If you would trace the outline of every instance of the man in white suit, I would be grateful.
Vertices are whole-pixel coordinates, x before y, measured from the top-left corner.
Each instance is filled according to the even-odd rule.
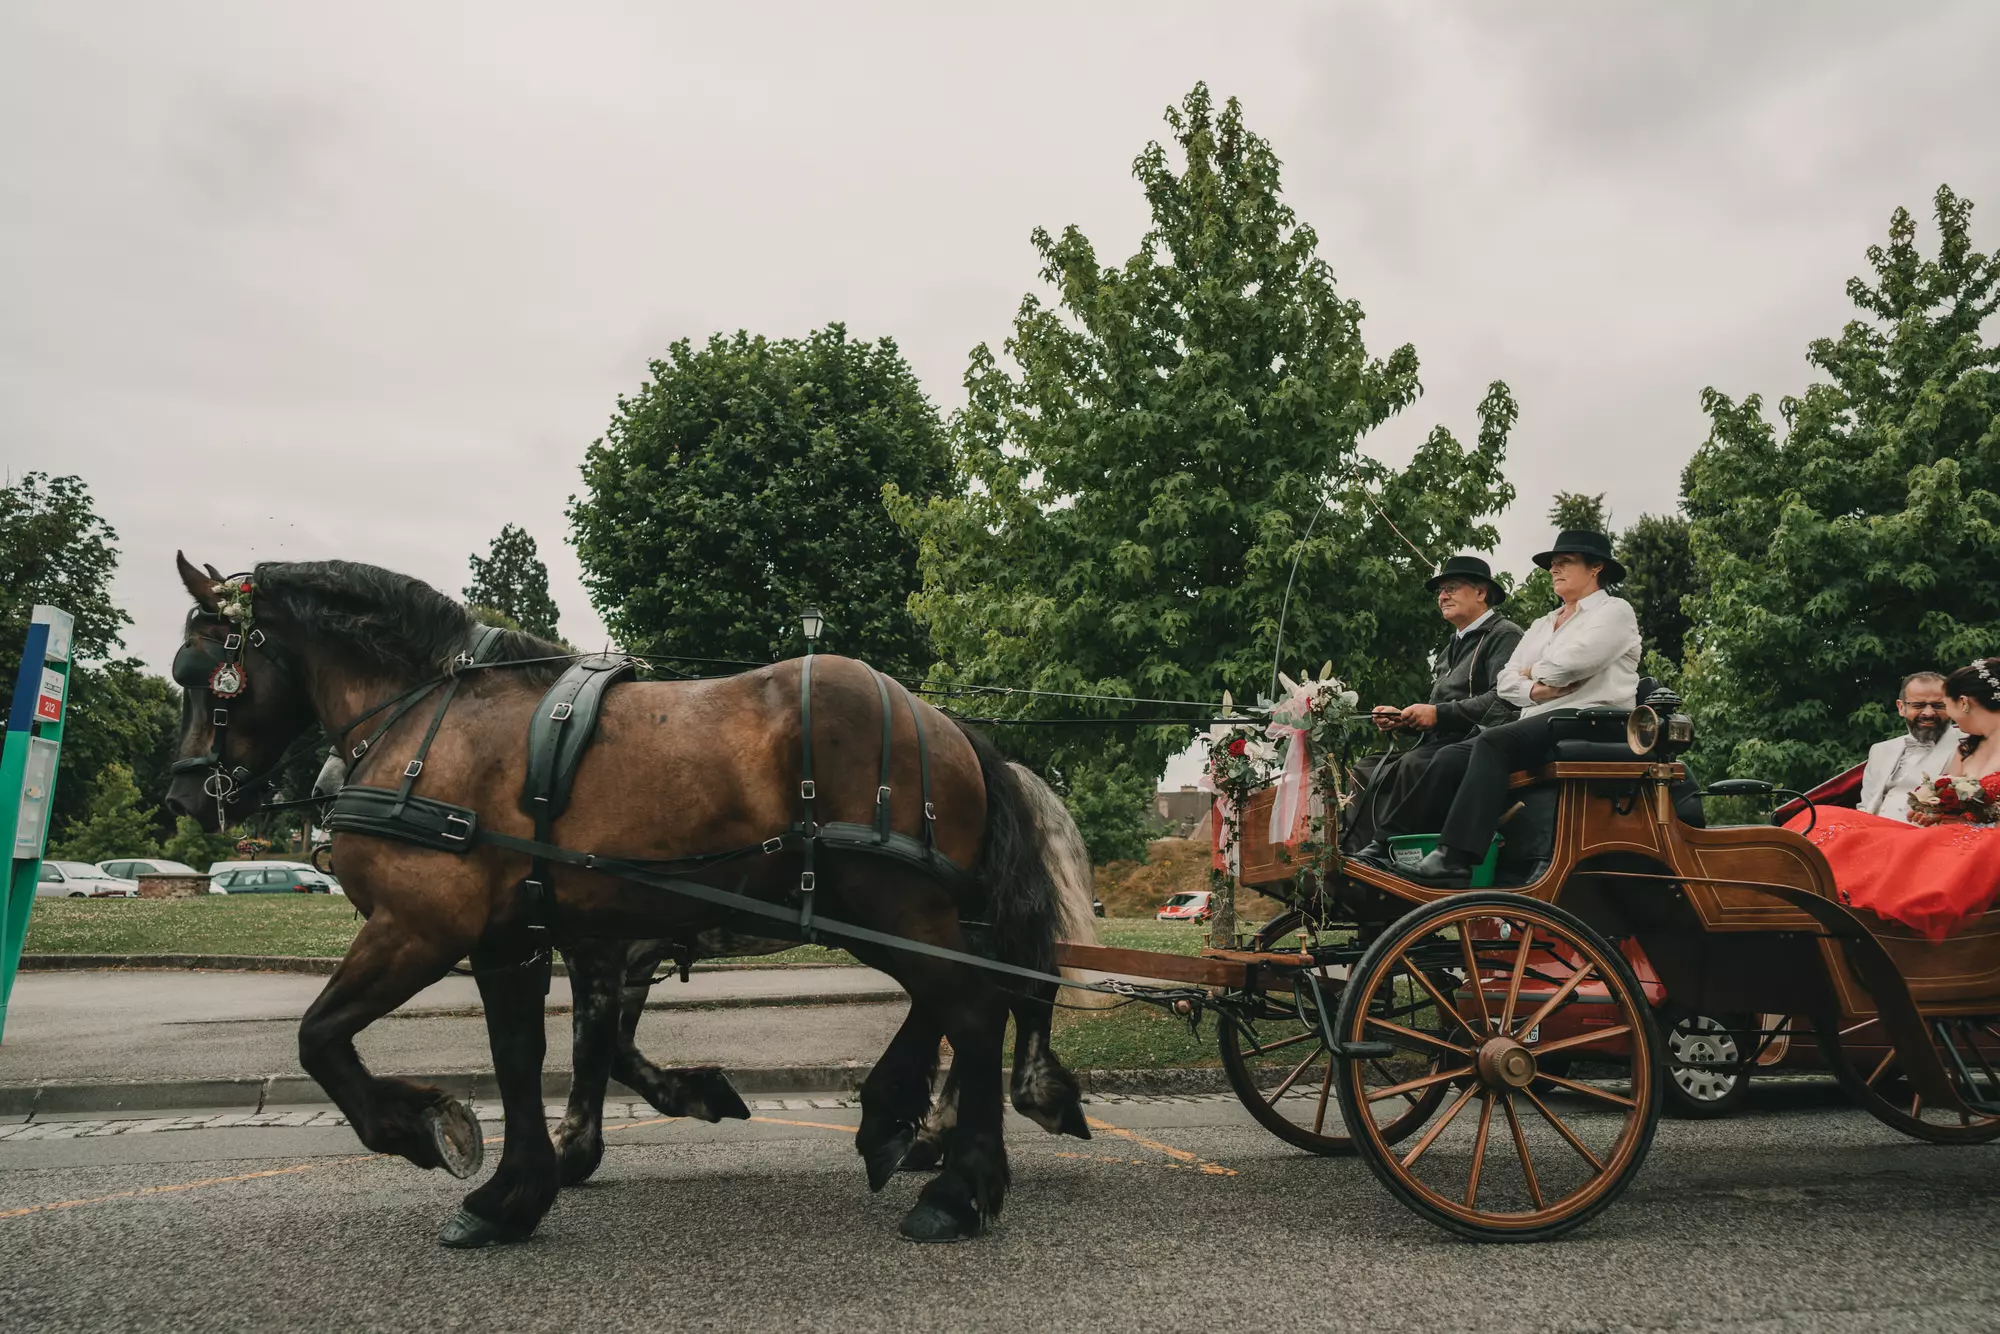
[[[1922,779],[1939,775],[1947,764],[1962,734],[1946,720],[1944,678],[1939,673],[1924,670],[1904,679],[1895,707],[1907,724],[1906,735],[1880,742],[1870,749],[1863,774],[1859,810],[1901,821],[1908,821],[1908,795]]]

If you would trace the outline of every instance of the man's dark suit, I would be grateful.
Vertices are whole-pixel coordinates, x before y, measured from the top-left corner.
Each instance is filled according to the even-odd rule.
[[[1497,614],[1479,627],[1448,642],[1438,653],[1429,703],[1437,707],[1437,725],[1424,733],[1417,747],[1382,759],[1345,817],[1340,843],[1351,852],[1381,836],[1435,831],[1420,826],[1428,812],[1411,809],[1410,797],[1418,790],[1424,772],[1450,744],[1466,741],[1480,728],[1510,722],[1519,710],[1497,697],[1494,681],[1524,635],[1521,626]]]

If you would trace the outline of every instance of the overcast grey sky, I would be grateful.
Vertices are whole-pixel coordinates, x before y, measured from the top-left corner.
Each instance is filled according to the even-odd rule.
[[[1128,165],[1195,79],[1236,97],[1285,162],[1286,194],[1368,321],[1374,351],[1415,342],[1428,393],[1370,447],[1397,461],[1438,421],[1467,436],[1485,383],[1507,379],[1523,407],[1509,466],[1522,497],[1502,520],[1502,561],[1518,572],[1543,536],[1550,491],[1605,490],[1616,523],[1673,505],[1679,468],[1704,436],[1699,390],[1794,392],[1805,383],[1804,346],[1848,317],[1842,288],[1898,203],[1922,215],[1941,180],[1977,201],[1976,240],[2000,246],[2000,5],[1588,4],[866,6],[22,3],[0,9],[0,465],[82,474],[122,539],[118,597],[136,618],[131,650],[163,668],[187,602],[171,570],[174,549],[233,570],[263,559],[349,557],[403,569],[454,593],[501,524],[518,521],[538,538],[571,639],[598,642],[562,517],[585,448],[671,340],[740,328],[787,337],[838,318],[859,336],[894,335],[940,406],[956,407],[968,349],[1001,338],[1036,273],[1029,228],[1081,224],[1109,263],[1131,253],[1146,220]]]

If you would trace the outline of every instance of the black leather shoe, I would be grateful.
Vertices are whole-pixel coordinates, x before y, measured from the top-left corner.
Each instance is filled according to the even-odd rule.
[[[1450,848],[1439,846],[1414,865],[1398,871],[1403,878],[1438,887],[1457,888],[1468,888],[1471,872],[1478,862]]]
[[[1385,840],[1375,839],[1348,855],[1350,859],[1377,866],[1387,866],[1390,856],[1390,850]]]

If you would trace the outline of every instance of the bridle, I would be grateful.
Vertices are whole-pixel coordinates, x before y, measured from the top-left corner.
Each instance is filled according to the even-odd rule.
[[[227,616],[198,607],[191,610],[186,621],[190,627],[213,624],[229,627],[219,645],[212,636],[196,634],[181,646],[173,662],[172,677],[186,692],[205,691],[211,699],[211,744],[206,754],[176,760],[168,766],[169,777],[206,770],[202,791],[216,803],[220,828],[228,825],[230,802],[244,792],[270,787],[284,762],[283,756],[259,773],[247,765],[229,763],[229,732],[232,704],[247,698],[254,677],[245,655],[253,648],[261,654],[255,678],[271,677],[281,682],[293,679],[292,671],[261,629],[241,626]]]

